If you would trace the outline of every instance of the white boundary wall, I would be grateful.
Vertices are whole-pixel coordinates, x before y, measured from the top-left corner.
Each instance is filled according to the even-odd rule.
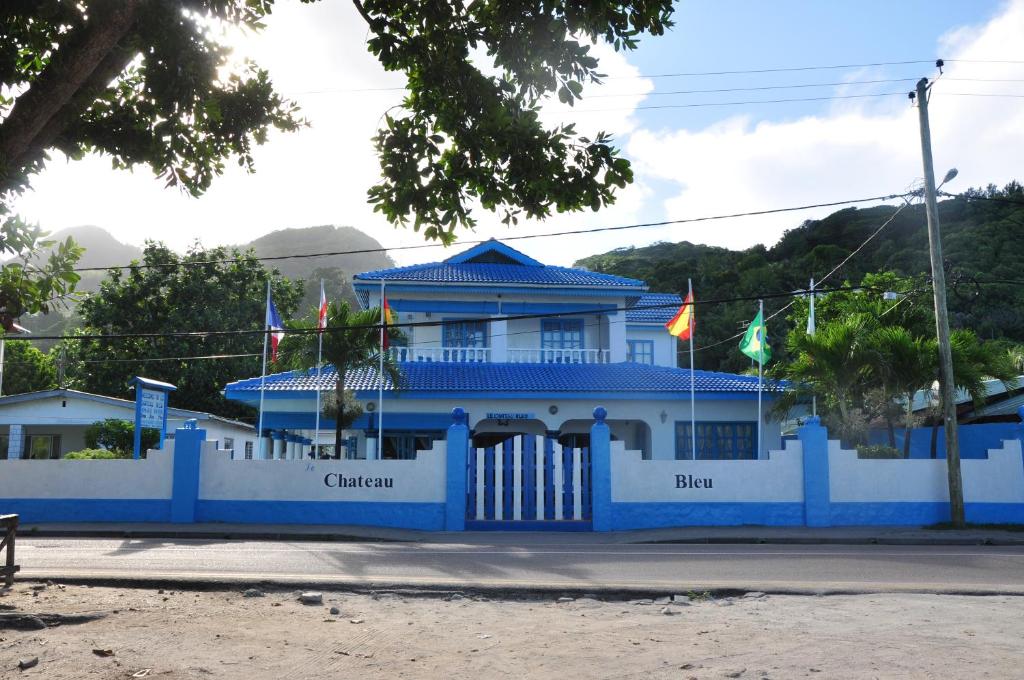
[[[128,459],[98,460],[8,460],[0,462],[0,498],[39,499],[170,499],[172,494],[173,474],[173,441],[165,441],[165,450],[148,450],[146,458],[138,460]]]
[[[832,503],[853,502],[948,502],[947,466],[944,459],[857,459],[857,451],[843,450],[839,441],[829,440],[828,445],[830,488],[830,499]],[[989,449],[987,459],[961,460],[965,502],[1024,503],[1024,466],[1022,462],[1020,440],[1005,440],[1002,449]]]
[[[803,454],[801,441],[787,440],[783,451],[770,451],[767,460],[641,460],[640,451],[626,451],[622,442],[611,441],[611,502],[803,502]]]
[[[446,502],[446,441],[440,440],[428,451],[419,451],[415,460],[232,460],[230,451],[217,450],[217,442],[205,442],[202,450],[199,495],[200,500],[413,502],[442,503]]]

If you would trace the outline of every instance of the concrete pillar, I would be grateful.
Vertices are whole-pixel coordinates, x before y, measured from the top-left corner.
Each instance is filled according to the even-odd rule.
[[[611,363],[618,363],[626,361],[627,348],[626,337],[626,318],[623,310],[607,316],[609,345]]]
[[[605,421],[607,414],[606,408],[597,406],[593,413],[595,421],[591,428],[591,458],[592,474],[591,478],[592,492],[592,529],[596,532],[605,532],[613,530],[613,522],[611,486],[610,430]]]
[[[463,531],[465,527],[466,510],[469,442],[469,429],[467,424],[465,411],[458,406],[452,410],[453,423],[447,430],[446,477],[446,504],[445,527],[446,531]]]
[[[831,524],[829,475],[828,436],[827,429],[821,425],[819,417],[809,417],[797,433],[802,446],[804,481],[804,491],[805,525],[811,527],[825,527]]]
[[[174,523],[192,523],[196,521],[196,507],[198,498],[202,445],[206,438],[206,431],[198,428],[197,420],[192,419],[186,421],[183,428],[176,429],[174,444],[172,480],[172,493],[170,507],[170,521]]]
[[[277,459],[284,444],[285,432],[278,430],[274,430],[270,432],[271,444],[267,458],[272,460]]]
[[[23,457],[24,437],[23,428],[21,424],[15,425],[13,424],[9,426],[9,441],[7,454],[9,460],[21,459]]]
[[[490,342],[490,361],[503,363],[508,361],[508,323],[506,319],[502,318],[489,322]]]

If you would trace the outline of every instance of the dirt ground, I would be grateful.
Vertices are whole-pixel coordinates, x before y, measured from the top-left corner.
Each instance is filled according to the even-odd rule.
[[[673,604],[648,600],[604,600],[592,597],[501,600],[472,595],[429,595],[324,591],[322,605],[300,604],[297,591],[271,591],[247,598],[242,591],[173,591],[54,585],[33,591],[33,584],[22,582],[0,596],[0,676],[54,680],[92,678],[221,678],[255,680],[286,678],[490,678],[494,677],[663,678],[1012,678],[1024,674],[1024,598],[917,595],[826,596],[822,597],[759,595],[716,599],[693,593]],[[11,628],[11,616],[36,614],[59,625],[33,630]],[[87,622],[59,624],[52,615],[103,615]],[[19,662],[35,658],[38,665],[19,671]]]

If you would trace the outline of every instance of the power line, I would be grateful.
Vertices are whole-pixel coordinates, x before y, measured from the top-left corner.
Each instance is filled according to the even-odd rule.
[[[168,338],[201,339],[230,336],[259,336],[273,332],[267,329],[234,329],[224,330],[157,332],[94,333],[60,336],[49,336],[37,335],[18,339],[29,341],[81,340],[161,339]],[[660,304],[607,307],[598,307],[562,312],[553,312],[486,317],[472,320],[488,323],[597,314],[605,314],[622,311],[636,311],[677,308],[680,304],[673,302]],[[733,302],[790,297],[805,294],[807,291],[788,291],[784,292],[704,300],[694,303],[698,305],[723,304]],[[444,320],[423,321],[386,324],[390,328],[438,327],[446,324]],[[380,329],[380,323],[340,326],[328,326],[323,332],[353,330],[371,330]],[[284,328],[285,335],[312,335],[319,332],[316,327],[304,328]],[[855,290],[868,290],[863,286],[847,286],[830,289],[822,289],[821,293]]]
[[[904,193],[878,196],[788,207],[681,219],[551,232],[541,234],[504,236],[501,241],[512,241],[645,228],[774,214],[837,206],[890,200],[903,197]],[[262,262],[388,252],[414,250],[429,248],[448,247],[440,243],[426,243],[412,245],[359,249],[353,250],[267,256],[248,258],[243,257],[161,263],[143,263],[73,268],[74,272],[105,271],[116,269],[176,268],[255,261]],[[459,245],[476,245],[487,243],[490,239],[459,241]]]
[[[717,102],[710,102],[641,106],[621,108],[605,108],[573,109],[573,112],[581,113],[626,111],[670,109],[749,105],[789,103],[874,98],[897,96],[906,97],[906,91],[895,92],[875,93],[797,98],[788,98],[765,100],[752,100]]]
[[[833,65],[817,65],[793,67],[784,67],[695,72],[682,72],[658,74],[642,74],[627,76],[606,76],[606,80],[643,79],[648,78],[653,79],[682,77],[700,77],[730,75],[746,75],[789,72],[799,72],[825,70],[835,70],[884,66],[893,66],[927,64],[935,65],[936,59],[916,60]],[[287,93],[290,96],[309,94],[373,92],[404,91],[407,87],[368,87],[364,88],[328,88]],[[970,60],[943,60],[947,63],[958,61],[968,63]],[[1024,63],[1024,62],[975,62],[979,63]]]
[[[823,282],[837,272],[857,254],[902,212],[902,211],[911,204],[905,200],[904,204],[898,207],[894,212],[881,226],[865,239],[862,243],[827,274],[818,281]],[[734,335],[717,342],[694,349],[695,352],[710,349],[721,345],[732,340],[739,338],[744,335],[746,331],[744,330]],[[764,323],[778,316],[796,303],[794,299],[764,319]],[[816,287],[815,291],[817,294],[818,290]]]

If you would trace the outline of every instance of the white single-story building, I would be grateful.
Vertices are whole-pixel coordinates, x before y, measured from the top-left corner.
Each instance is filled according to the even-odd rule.
[[[134,420],[135,401],[67,389],[55,389],[0,397],[0,459],[12,458],[55,459],[85,448],[85,431],[88,426],[106,419]],[[255,429],[252,425],[202,412],[169,407],[167,417],[167,433],[169,437],[188,420],[197,420],[211,438],[221,441],[221,448],[236,450],[238,457],[251,457],[256,440]]]

